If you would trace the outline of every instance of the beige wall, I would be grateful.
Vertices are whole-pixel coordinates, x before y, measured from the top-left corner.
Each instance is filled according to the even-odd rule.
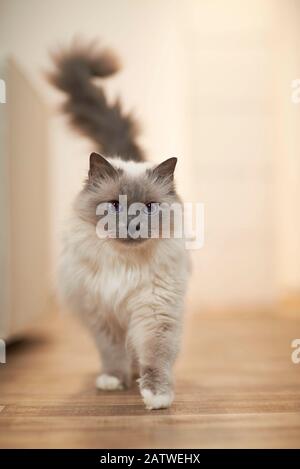
[[[202,200],[206,205],[205,246],[200,252],[193,253],[194,269],[190,298],[197,307],[221,309],[238,308],[258,308],[272,305],[282,293],[299,287],[299,222],[295,222],[296,215],[295,190],[299,190],[299,178],[295,174],[299,161],[299,138],[297,134],[300,108],[292,107],[290,100],[290,81],[300,75],[299,56],[299,3],[291,0],[260,1],[254,0],[242,2],[231,0],[177,2],[172,0],[114,0],[109,2],[98,0],[75,1],[1,0],[0,5],[0,51],[13,53],[31,80],[43,94],[53,112],[50,125],[52,232],[52,258],[55,265],[59,248],[58,234],[71,201],[86,173],[87,157],[92,145],[67,128],[65,118],[55,112],[61,96],[47,86],[41,75],[41,69],[49,66],[47,50],[58,43],[64,44],[78,32],[88,38],[98,36],[118,51],[124,62],[124,71],[106,84],[110,96],[121,95],[126,109],[133,109],[144,127],[142,141],[151,159],[156,161],[169,156],[179,156],[178,181],[185,200]]]
[[[289,2],[289,8],[280,17],[280,27],[278,33],[278,49],[277,56],[279,57],[277,70],[278,96],[277,118],[278,140],[280,145],[276,161],[276,209],[277,216],[276,221],[278,264],[278,279],[281,291],[284,296],[296,296],[300,298],[300,188],[300,103],[296,104],[286,97],[286,88],[290,86],[290,96],[292,95],[291,80],[300,79],[300,2],[294,0]]]
[[[3,118],[1,150],[1,205],[0,209],[1,229],[1,260],[0,337],[5,339],[16,336],[24,332],[32,322],[49,308],[50,291],[49,258],[49,242],[50,226],[49,222],[48,157],[48,121],[47,110],[39,96],[14,62],[8,59],[5,63],[5,78],[7,85],[7,103],[1,105],[1,113]]]
[[[4,313],[4,311],[10,311],[10,297],[9,293],[10,287],[9,277],[7,274],[10,262],[9,255],[9,222],[8,195],[8,162],[7,153],[8,149],[6,136],[7,134],[7,116],[8,118],[7,108],[4,103],[0,103],[0,338],[3,338],[9,327],[9,315]],[[0,75],[4,81],[7,76],[7,70],[4,61],[0,61]]]

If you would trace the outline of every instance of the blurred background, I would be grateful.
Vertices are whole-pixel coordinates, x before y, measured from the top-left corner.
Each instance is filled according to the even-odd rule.
[[[172,0],[88,0],[82,1],[60,0],[0,0],[0,78],[5,81],[7,89],[6,104],[0,104],[0,191],[1,235],[0,336],[5,338],[22,332],[33,318],[51,308],[55,299],[55,273],[60,246],[60,232],[71,203],[87,173],[88,157],[94,146],[71,129],[59,108],[65,97],[50,87],[43,76],[51,66],[49,52],[59,45],[68,45],[75,35],[87,40],[97,38],[101,43],[114,49],[122,59],[123,70],[104,84],[110,99],[120,96],[125,110],[133,112],[142,127],[141,142],[150,160],[157,161],[173,156],[178,156],[177,178],[179,190],[186,201],[197,201],[205,203],[205,241],[203,249],[191,252],[194,271],[188,297],[188,312],[198,314],[215,312],[225,314],[298,314],[300,301],[300,219],[299,212],[300,190],[300,104],[292,101],[292,81],[300,78],[300,1],[293,0],[188,0],[184,2]]]

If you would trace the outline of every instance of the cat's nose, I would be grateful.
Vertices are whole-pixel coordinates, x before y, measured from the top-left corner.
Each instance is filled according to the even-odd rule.
[[[137,237],[137,233],[139,233],[141,228],[140,223],[140,222],[135,225],[132,224],[128,224],[127,231],[129,239],[130,237],[135,238]]]

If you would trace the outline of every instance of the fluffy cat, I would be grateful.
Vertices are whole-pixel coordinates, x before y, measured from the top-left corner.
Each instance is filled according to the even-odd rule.
[[[137,202],[145,205],[149,218],[154,207],[163,203],[181,202],[175,190],[173,175],[177,159],[172,157],[157,166],[145,161],[143,153],[136,141],[137,128],[132,117],[123,114],[119,101],[109,105],[102,88],[93,81],[94,76],[104,78],[116,72],[119,66],[115,56],[109,51],[77,46],[55,56],[55,70],[50,77],[51,83],[68,95],[63,109],[70,117],[73,125],[84,134],[90,137],[104,157],[96,153],[91,154],[88,177],[73,206],[73,213],[64,234],[59,273],[59,288],[62,299],[83,321],[91,331],[101,356],[102,370],[96,381],[98,389],[109,390],[121,389],[130,385],[133,376],[137,375],[141,394],[147,409],[169,408],[173,400],[172,368],[178,351],[182,326],[184,299],[189,270],[188,257],[183,238],[143,238],[128,232],[126,238],[99,237],[96,230],[99,217],[96,213],[98,204],[105,203],[110,211],[120,213],[119,195],[127,195],[128,204]]]

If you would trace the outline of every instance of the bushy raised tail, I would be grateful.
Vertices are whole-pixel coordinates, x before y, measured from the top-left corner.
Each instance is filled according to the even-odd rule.
[[[106,156],[118,156],[125,160],[143,161],[144,157],[141,149],[135,141],[138,134],[138,128],[132,116],[122,112],[119,100],[112,104],[109,104],[102,88],[96,85],[92,78],[105,78],[117,72],[120,68],[118,60],[111,51],[95,49],[94,45],[84,46],[74,45],[69,49],[54,55],[55,70],[48,75],[50,82],[55,86],[66,93],[68,97],[63,107],[64,112],[69,115],[72,125],[83,134],[87,136],[98,145],[95,150],[102,152]]]

